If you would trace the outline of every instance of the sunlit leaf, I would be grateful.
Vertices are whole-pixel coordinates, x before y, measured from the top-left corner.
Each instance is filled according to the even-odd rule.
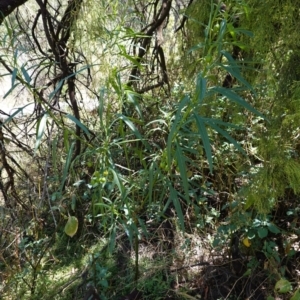
[[[283,278],[281,279],[280,280],[276,282],[275,286],[275,290],[277,293],[284,294],[290,292],[292,290],[292,286],[290,282],[287,280]]]
[[[68,220],[65,226],[64,231],[68,236],[73,237],[76,233],[78,229],[78,219],[74,216],[69,216]]]
[[[35,154],[40,145],[42,141],[42,138],[44,134],[46,127],[48,115],[49,114],[45,113],[38,123],[37,126],[37,127],[36,141],[35,146],[34,152]]]

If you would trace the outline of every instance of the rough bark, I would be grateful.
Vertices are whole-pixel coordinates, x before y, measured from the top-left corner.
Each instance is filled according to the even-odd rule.
[[[1,25],[5,17],[6,17],[10,14],[18,7],[22,5],[29,0],[0,0],[0,25]]]

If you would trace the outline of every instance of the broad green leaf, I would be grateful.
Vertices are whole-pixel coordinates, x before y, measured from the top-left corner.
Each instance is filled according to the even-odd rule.
[[[65,226],[64,231],[68,236],[73,237],[76,233],[78,229],[78,219],[74,216],[69,216],[68,220]]]
[[[39,147],[41,143],[44,132],[46,128],[47,121],[48,115],[46,112],[41,119],[39,121],[37,125],[36,141],[35,145],[34,154],[36,154],[36,152]]]
[[[268,236],[268,229],[264,227],[260,227],[258,230],[258,236],[262,239]]]
[[[279,228],[275,225],[273,223],[269,223],[268,226],[269,231],[275,234],[277,234],[281,232]]]
[[[296,290],[296,291],[290,299],[291,300],[300,300],[300,289]]]
[[[67,114],[66,117],[70,119],[72,121],[78,126],[79,126],[89,137],[90,133],[87,127],[83,124],[75,117],[69,114]]]
[[[275,292],[282,294],[284,294],[290,292],[292,290],[292,286],[290,282],[287,280],[283,278],[281,279],[280,280],[276,282],[275,287]]]
[[[198,128],[203,144],[203,145],[206,155],[209,165],[210,172],[212,173],[213,167],[213,162],[212,157],[211,146],[208,134],[204,123],[202,119],[199,115],[194,114]]]

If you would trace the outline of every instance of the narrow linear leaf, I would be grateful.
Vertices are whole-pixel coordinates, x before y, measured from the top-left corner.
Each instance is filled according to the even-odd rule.
[[[34,154],[35,156],[36,152],[40,145],[43,137],[47,122],[47,119],[49,115],[46,112],[41,119],[39,121],[37,125],[36,141],[35,145]]]
[[[250,31],[245,29],[239,28],[237,28],[236,31],[237,33],[241,33],[246,35],[250,37],[253,37],[254,36],[253,32]]]
[[[239,71],[239,67],[237,66],[233,66],[221,64],[218,65],[225,70],[233,76],[240,82],[246,86],[248,88],[253,91],[253,89],[250,83],[247,82],[241,75]]]
[[[129,90],[125,90],[125,94],[127,95],[128,102],[132,104],[140,117],[143,121],[142,112],[140,106],[137,100],[141,97],[140,96],[139,94],[134,92],[134,91]]]
[[[223,36],[226,30],[227,24],[226,20],[224,18],[221,22],[220,27],[220,34],[223,38]]]
[[[108,250],[109,248],[109,253],[113,253],[115,247],[116,239],[116,227],[113,223],[112,228],[110,235],[109,241],[109,245]]]
[[[90,65],[87,65],[83,67],[77,71],[70,75],[60,80],[56,86],[54,90],[54,91],[49,94],[49,100],[51,100],[55,95],[61,87],[66,80],[72,77],[77,76],[75,75],[81,72],[86,69],[90,68]]]
[[[131,130],[136,137],[145,145],[147,149],[150,149],[150,147],[149,145],[142,136],[136,127],[130,119],[125,116],[121,114],[117,114],[118,118],[119,119],[125,122],[125,123]]]
[[[113,176],[114,180],[113,178],[113,183],[118,187],[120,194],[121,192],[122,197],[124,197],[125,191],[124,185],[122,183],[120,179],[118,174],[117,174],[113,168],[110,168],[111,173],[112,171]]]
[[[64,128],[63,131],[63,137],[64,145],[64,149],[68,152],[70,148],[69,138],[70,132],[68,128]]]
[[[100,124],[103,128],[104,126],[103,120],[104,110],[105,96],[105,92],[106,92],[105,88],[101,88],[100,92],[99,93],[99,100],[98,113],[100,120]]]
[[[83,124],[75,117],[73,115],[67,114],[66,117],[70,119],[72,121],[78,126],[79,126],[89,137],[90,133],[87,127]]]
[[[190,48],[187,53],[189,54],[199,49],[205,48],[205,43],[201,43],[197,44],[197,45]]]
[[[221,87],[213,87],[212,89],[217,93],[219,93],[225,96],[231,101],[235,102],[246,109],[259,116],[266,120],[266,119],[261,113],[251,106],[251,105],[238,95],[229,89]]]
[[[24,67],[23,65],[21,68],[21,70],[22,72],[26,82],[29,84],[31,80],[31,78],[28,73]]]
[[[209,165],[210,172],[212,173],[213,167],[213,162],[212,157],[211,146],[208,134],[204,123],[199,115],[194,114],[198,128],[203,144],[203,145],[206,155]]]
[[[17,75],[18,69],[16,68],[15,67],[12,73],[12,84],[11,84],[13,88],[15,86],[15,82]]]
[[[155,162],[152,162],[149,168],[149,182],[148,195],[148,199],[149,203],[152,203],[153,190],[154,186],[154,180],[155,166]]]
[[[234,139],[224,130],[220,128],[220,127],[213,123],[208,124],[216,131],[224,137],[231,143],[242,153],[245,155],[246,155],[246,152],[244,150],[235,139]]]
[[[54,90],[54,91],[49,94],[49,100],[53,100],[52,99],[56,94],[58,91],[62,86],[65,80],[66,79],[63,79],[59,81]]]
[[[171,186],[170,187],[170,197],[174,205],[175,209],[179,222],[179,226],[181,227],[182,231],[184,231],[184,218],[180,202],[180,199],[178,199],[177,193],[175,189]]]
[[[183,110],[190,100],[190,98],[187,94],[181,101],[179,104],[175,117],[175,118],[172,124],[169,135],[168,134],[167,147],[167,161],[169,169],[171,168],[172,160],[172,144],[175,137],[180,127],[180,124],[182,120],[182,112]]]
[[[196,89],[196,93],[198,101],[198,102],[200,105],[202,104],[205,97],[206,91],[206,79],[201,76],[201,74],[199,74],[197,80]]]
[[[242,129],[242,126],[241,125],[237,125],[232,123],[222,121],[217,119],[211,118],[209,118],[201,117],[201,120],[206,123],[208,124],[212,123],[228,127],[232,128],[241,129]]]
[[[16,83],[15,85],[11,87],[7,93],[3,96],[3,100],[4,99],[19,85],[19,83]]]
[[[184,197],[188,202],[189,198],[189,186],[188,182],[187,177],[186,160],[183,152],[178,142],[176,140],[175,146],[176,144],[176,150],[175,152],[176,160],[179,170],[184,191],[185,194]]]
[[[23,109],[30,105],[34,104],[34,102],[30,103],[29,103],[26,105],[17,109],[12,115],[3,122],[3,124],[0,124],[0,128],[4,125],[11,121],[12,119],[22,111],[23,111]]]

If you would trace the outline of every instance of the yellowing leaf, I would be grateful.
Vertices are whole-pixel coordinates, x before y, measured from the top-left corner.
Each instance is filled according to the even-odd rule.
[[[78,219],[74,216],[69,216],[69,217],[64,229],[65,232],[68,236],[73,237],[76,233],[78,229]]]
[[[243,239],[243,242],[244,246],[249,247],[251,246],[251,242],[250,241],[247,237]]]

